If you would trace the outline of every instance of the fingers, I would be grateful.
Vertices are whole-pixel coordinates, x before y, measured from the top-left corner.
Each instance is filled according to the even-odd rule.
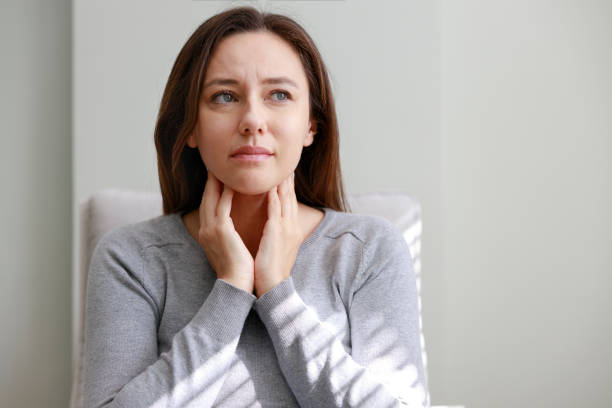
[[[280,183],[278,187],[278,193],[281,205],[281,213],[282,217],[291,217],[297,215],[297,201],[294,189],[294,175],[292,174]]]
[[[254,287],[254,259],[239,235],[234,228],[230,215],[234,191],[217,179],[213,173],[209,171],[199,210],[200,224],[198,232],[198,243],[205,253],[208,260],[219,279],[223,279],[248,292],[252,292]]]
[[[203,194],[200,210],[201,215],[200,216],[205,225],[212,225],[216,215],[217,204],[220,198],[221,192],[221,187],[220,183],[209,169],[207,180]]]
[[[291,197],[291,201],[293,214],[297,217],[298,209],[298,205],[297,198],[295,192],[295,172],[291,174],[289,185],[290,183]]]
[[[281,218],[282,214],[281,204],[279,196],[277,187],[275,187],[268,192],[268,219],[278,220]]]
[[[224,184],[223,191],[219,200],[216,212],[217,217],[229,218],[232,206],[232,200],[234,191],[228,186]]]

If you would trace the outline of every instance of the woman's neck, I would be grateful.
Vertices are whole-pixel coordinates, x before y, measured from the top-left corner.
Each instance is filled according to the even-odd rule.
[[[254,258],[257,253],[264,227],[268,217],[267,212],[267,199],[266,194],[254,196],[241,194],[234,191],[231,211],[230,215],[235,229]],[[298,203],[298,208],[300,227],[304,238],[310,235],[314,229],[323,218],[324,214],[321,210],[311,208],[301,203]],[[183,216],[183,221],[188,231],[194,238],[197,242],[198,232],[200,227],[199,210],[197,209]]]
[[[244,195],[237,192],[234,192],[230,216],[235,228],[253,257],[256,255],[266,221],[268,217],[267,210],[267,194],[255,195]]]
[[[266,194],[256,195],[244,195],[234,191],[230,216],[235,229],[238,233],[249,251],[255,257],[267,218],[267,201]],[[197,242],[200,223],[199,208],[183,216],[183,221],[188,231]]]

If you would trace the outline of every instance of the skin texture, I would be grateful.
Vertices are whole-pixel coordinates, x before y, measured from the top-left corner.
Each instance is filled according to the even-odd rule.
[[[288,277],[300,245],[322,219],[324,213],[297,202],[294,190],[293,173],[299,161],[303,147],[312,144],[316,131],[316,124],[310,118],[308,83],[299,57],[290,45],[274,34],[265,32],[251,32],[231,35],[220,42],[211,58],[205,78],[199,108],[198,124],[188,140],[189,146],[198,148],[208,171],[208,178],[199,210],[184,216],[183,222],[205,252],[218,277],[259,297]],[[265,160],[255,161],[238,160],[231,155],[236,149],[246,145],[266,148],[271,153]]]

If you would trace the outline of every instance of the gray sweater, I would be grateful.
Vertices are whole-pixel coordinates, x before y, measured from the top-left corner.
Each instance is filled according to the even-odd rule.
[[[291,276],[259,298],[217,278],[200,246],[189,234],[177,213],[118,228],[104,235],[94,251],[89,272],[86,303],[84,388],[86,408],[95,407],[389,407],[426,405],[426,390],[421,359],[419,321],[415,279],[409,250],[399,231],[389,222],[378,217],[351,214],[325,209],[325,217],[299,249]]]

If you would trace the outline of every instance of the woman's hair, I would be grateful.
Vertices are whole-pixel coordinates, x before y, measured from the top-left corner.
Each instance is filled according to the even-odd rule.
[[[214,50],[222,39],[236,33],[263,31],[274,33],[289,43],[300,57],[309,84],[310,116],[316,122],[317,132],[311,145],[304,148],[298,165],[295,171],[295,190],[298,201],[310,206],[325,207],[340,211],[347,211],[343,189],[339,159],[338,128],[333,97],[328,75],[321,57],[312,39],[299,24],[285,16],[260,12],[254,8],[244,7],[227,10],[208,19],[195,30],[181,50],[173,66],[163,95],[155,129],[154,137],[157,151],[158,167],[164,214],[189,212],[199,207],[207,177],[207,172],[198,150],[187,145],[187,140],[197,124],[200,95],[207,68]]]

